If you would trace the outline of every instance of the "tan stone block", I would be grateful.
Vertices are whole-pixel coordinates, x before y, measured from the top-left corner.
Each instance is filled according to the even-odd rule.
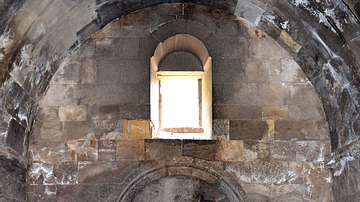
[[[267,185],[257,184],[243,184],[242,186],[246,193],[251,194],[257,194],[261,196],[270,197],[271,195],[271,186]],[[264,201],[266,201],[265,199]]]
[[[321,185],[308,185],[306,186],[306,190],[304,196],[304,198],[305,200],[314,201],[331,202],[332,200],[332,188],[331,184],[325,184]]]
[[[117,140],[116,143],[116,159],[117,161],[130,160],[145,160],[145,141],[142,139],[138,139],[136,140]]]
[[[65,99],[66,93],[69,87],[68,85],[62,84],[54,84],[49,86],[47,90],[44,95],[44,97],[40,104],[41,107],[54,106],[65,106]]]
[[[263,84],[259,86],[259,91],[260,101],[262,106],[283,106],[285,103],[285,88],[283,85],[279,84]]]
[[[97,70],[96,68],[95,61],[91,59],[87,59],[83,62],[82,69],[82,83],[85,84],[91,84],[96,83],[97,73],[96,75]]]
[[[80,106],[72,107],[68,106],[66,107],[59,107],[59,116],[61,121],[86,121],[87,110],[86,106]]]
[[[273,120],[267,120],[268,126],[269,126],[268,135],[269,140],[274,140],[275,130],[275,121]]]
[[[243,141],[239,140],[220,140],[222,141],[218,141],[217,148],[216,146],[215,160],[222,161],[242,161],[244,160],[243,153]]]
[[[73,141],[69,141],[66,143],[65,152],[65,156],[64,160],[67,161],[77,161],[78,154],[78,150],[77,141],[75,140],[71,140]]]
[[[289,117],[289,111],[288,106],[269,106],[267,107],[262,107],[262,116],[263,120],[266,119],[278,120],[281,119],[288,119]]]
[[[98,141],[96,140],[87,140],[83,141],[77,141],[78,148],[78,152],[77,155],[78,161],[96,161],[98,158]]]
[[[149,120],[124,120],[123,126],[124,134],[124,139],[151,139],[152,137],[151,125],[151,121]]]

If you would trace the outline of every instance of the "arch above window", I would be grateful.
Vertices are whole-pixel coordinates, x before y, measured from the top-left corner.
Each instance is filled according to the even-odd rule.
[[[150,89],[151,119],[155,127],[153,138],[164,138],[168,139],[172,138],[181,139],[211,139],[212,133],[212,68],[211,59],[205,46],[199,39],[187,34],[177,34],[160,43],[155,50],[153,55],[150,60]],[[166,67],[159,70],[159,64],[166,58],[171,58],[164,61]],[[180,63],[169,67],[170,64],[177,61]]]

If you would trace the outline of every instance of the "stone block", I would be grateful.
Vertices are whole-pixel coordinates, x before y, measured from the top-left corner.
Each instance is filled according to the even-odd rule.
[[[148,59],[146,60],[139,60],[139,58],[135,59],[137,60],[126,60],[121,72],[121,81],[125,83],[144,83],[151,84],[149,83],[150,73],[150,63]]]
[[[73,141],[68,141],[65,146],[65,154],[64,161],[67,162],[73,162],[73,161],[77,162],[78,160],[78,145],[76,140],[71,140]]]
[[[80,105],[87,106],[97,104],[97,100],[96,95],[97,94],[96,90],[97,90],[95,85],[89,84],[75,84],[70,87],[66,94],[66,106],[76,106]]]
[[[225,120],[213,119],[212,126],[212,135],[213,139],[218,140],[229,140],[230,127],[229,120]]]
[[[59,184],[66,185],[73,184],[77,184],[78,180],[78,164],[76,163],[58,163],[54,165],[54,175],[56,179],[56,183]]]
[[[94,124],[93,131],[95,134],[96,139],[109,140],[123,139],[123,120],[94,120],[93,123]]]
[[[44,12],[41,12],[41,13],[38,18],[43,25],[45,29],[46,32],[49,33],[56,27],[56,25],[62,21],[66,14],[66,10],[63,3],[61,2],[51,2],[44,10]]]
[[[23,154],[24,147],[25,141],[27,138],[25,140],[25,138],[27,134],[26,128],[19,123],[13,119],[12,118],[10,122],[8,128],[6,141],[6,145],[12,148],[21,155]]]
[[[91,122],[85,121],[66,121],[68,122],[63,122],[63,139],[67,141],[70,140],[75,140],[83,138],[85,138],[92,133],[92,126]]]
[[[239,1],[237,4],[235,11],[235,15],[245,19],[255,25],[257,25],[259,22],[261,18],[261,16],[264,11],[263,9],[266,7],[261,7],[248,1]]]
[[[95,105],[91,107],[90,111],[91,111],[90,113],[93,120],[102,120],[111,119],[115,120],[119,118],[119,107],[116,105]]]
[[[67,92],[69,88],[67,85],[61,84],[54,84],[49,86],[47,90],[44,95],[44,99],[40,102],[40,104],[42,107],[53,106],[65,106],[65,102],[66,92]]]
[[[115,140],[99,140],[99,147],[98,160],[101,161],[115,161],[116,159],[116,147]]]
[[[56,140],[60,141],[63,139],[62,124],[61,122],[42,122],[38,121],[34,123],[33,128],[32,138],[36,141],[38,141],[51,140],[49,141]]]
[[[85,106],[69,107],[71,106],[64,107],[60,106],[62,107],[59,107],[59,116],[61,121],[86,121],[87,111],[87,107]]]
[[[145,141],[141,139],[136,139],[138,140],[117,140],[116,143],[116,159],[117,161],[134,160],[145,160]]]
[[[281,78],[282,82],[287,83],[306,83],[307,81],[306,75],[304,73],[300,68],[296,62],[292,59],[288,58],[285,58],[281,60]]]
[[[131,84],[113,85],[115,84],[103,84],[101,85],[97,85],[97,99],[99,104],[104,105],[133,105],[138,102],[138,100],[139,90],[137,85]]]
[[[273,141],[271,145],[271,151],[270,149],[271,155],[271,159],[277,161],[291,161],[295,159],[296,159],[296,152],[295,145],[293,142],[283,141]]]
[[[289,111],[288,106],[269,106],[267,107],[262,107],[262,119],[268,120],[269,119],[275,120],[284,119],[288,119],[289,117]]]
[[[268,84],[269,82],[269,68],[265,61],[254,59],[249,61],[248,61],[246,65],[246,82],[249,83],[255,83]]]
[[[287,94],[290,94],[290,99],[286,100],[286,104],[293,105],[313,105],[320,106],[321,104],[320,105],[319,99],[313,88],[311,86],[297,85],[287,85],[286,88]]]
[[[244,145],[244,154],[243,152],[244,160],[247,161],[269,161],[271,156],[269,143],[261,141],[251,140],[245,140],[247,141],[243,141]]]
[[[114,54],[114,39],[110,38],[104,38],[104,39],[97,41],[96,40],[95,53],[95,57],[98,59],[111,59],[115,57]],[[99,66],[96,67],[99,68]]]
[[[262,106],[283,106],[285,103],[285,88],[283,85],[275,84],[264,84],[259,86],[259,90],[260,102]]]
[[[311,185],[318,185],[322,184],[325,185],[325,184],[330,185],[332,182],[332,177],[330,171],[326,169],[324,163],[322,162],[304,162],[303,165],[303,172],[305,183]]]
[[[212,83],[240,83],[244,81],[245,79],[245,70],[246,64],[245,59],[234,59],[218,58],[214,59],[216,60],[212,60],[212,70],[213,78]]]
[[[265,185],[278,185],[285,184],[287,179],[287,167],[283,163],[263,161],[258,161],[260,162],[253,162],[249,165],[251,165],[252,172],[253,174],[251,179],[252,183]]]
[[[86,140],[84,141],[77,141],[78,150],[77,157],[78,161],[97,161],[98,159],[98,141],[96,140]]]
[[[325,155],[330,153],[331,151],[330,146],[330,142],[326,141],[297,141],[296,144],[296,159],[299,161],[305,161],[320,162],[324,161],[324,157]]]
[[[92,59],[87,59],[83,62],[82,67],[82,84],[93,84],[97,82],[97,71],[96,62]]]
[[[224,104],[246,105],[259,105],[260,103],[259,92],[259,86],[256,84],[242,84],[236,85],[228,83],[223,83],[225,84],[213,84],[213,105]]]
[[[278,140],[307,140],[305,139],[312,140],[326,140],[329,138],[328,135],[328,129],[327,124],[322,121],[318,121],[310,120],[302,121],[282,120],[278,120],[276,121],[275,122],[275,139]]]
[[[171,161],[175,158],[183,156],[182,155],[181,145],[181,141],[179,140],[168,140],[152,139],[148,139],[146,140],[145,141],[145,160]]]
[[[34,143],[32,150],[32,160],[35,161],[44,161],[55,162],[59,162],[64,160],[65,152],[65,144],[61,141],[48,141],[46,142],[38,142]]]
[[[244,37],[225,37],[227,38],[222,38],[223,48],[225,50],[224,55],[226,57],[232,59],[248,58],[249,56],[249,47],[250,45],[248,40]],[[238,48],[241,47],[243,48]]]
[[[36,121],[47,122],[54,122],[59,121],[59,108],[57,107],[46,107],[42,108],[40,107],[37,113]]]
[[[124,135],[124,139],[151,139],[152,137],[152,132],[151,121],[149,120],[124,120],[123,125]]]
[[[115,53],[115,57],[118,58],[137,58],[139,51],[139,38],[137,37],[129,37],[125,38],[118,38],[114,40],[114,47],[117,51]]]
[[[82,75],[82,64],[78,62],[70,60],[65,60],[56,72],[53,79],[51,79],[50,84],[76,84],[81,83]]]
[[[99,59],[96,61],[97,77],[97,82],[100,84],[113,84],[111,85],[117,84],[122,82],[122,76],[125,66],[125,61],[117,59]]]
[[[216,142],[216,147],[215,160],[220,161],[242,161],[244,160],[243,153],[243,141],[239,140],[232,141],[228,140],[222,140]]]
[[[304,178],[303,163],[301,162],[288,162],[288,165],[289,167],[287,180],[289,184],[303,184],[304,182]]]
[[[260,140],[268,137],[269,127],[267,122],[266,121],[258,120],[230,120],[230,140],[250,140],[248,139],[256,140]]]
[[[260,106],[250,105],[213,105],[213,119],[261,119],[262,115],[261,108]]]
[[[206,160],[211,161],[215,160],[215,152],[216,144],[215,146],[216,141],[202,140],[183,140],[183,147],[182,152],[183,156],[189,156],[195,158],[203,159]]]
[[[54,163],[47,162],[39,163],[34,163],[36,162],[32,163],[28,173],[27,176],[27,183],[28,181],[30,185],[40,185],[44,184],[49,185],[55,185],[56,183],[56,178],[54,174]]]
[[[299,105],[289,105],[289,118],[292,120],[299,120],[297,121],[304,120],[317,120],[322,121],[320,120],[325,120],[325,116],[323,110],[321,106],[303,105],[297,106]]]

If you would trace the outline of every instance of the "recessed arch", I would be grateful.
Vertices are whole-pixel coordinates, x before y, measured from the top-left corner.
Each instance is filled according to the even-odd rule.
[[[161,109],[162,111],[161,103],[162,103],[160,87],[160,77],[174,78],[179,76],[185,78],[196,77],[198,80],[198,95],[199,105],[198,111],[199,117],[199,129],[203,130],[194,130],[198,133],[203,133],[206,139],[211,139],[212,135],[212,62],[207,49],[201,41],[195,37],[188,34],[177,34],[158,44],[150,61],[150,91],[151,119],[154,125],[155,131],[153,136],[158,137],[158,132],[162,130],[161,124],[162,116]],[[200,61],[202,65],[202,71],[159,71],[158,68],[159,63],[168,55],[178,51],[185,51],[194,54]]]

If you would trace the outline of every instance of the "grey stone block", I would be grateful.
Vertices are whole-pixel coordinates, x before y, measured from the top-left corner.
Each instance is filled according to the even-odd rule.
[[[268,136],[269,127],[266,121],[258,120],[230,120],[230,140],[257,140],[266,139]]]

